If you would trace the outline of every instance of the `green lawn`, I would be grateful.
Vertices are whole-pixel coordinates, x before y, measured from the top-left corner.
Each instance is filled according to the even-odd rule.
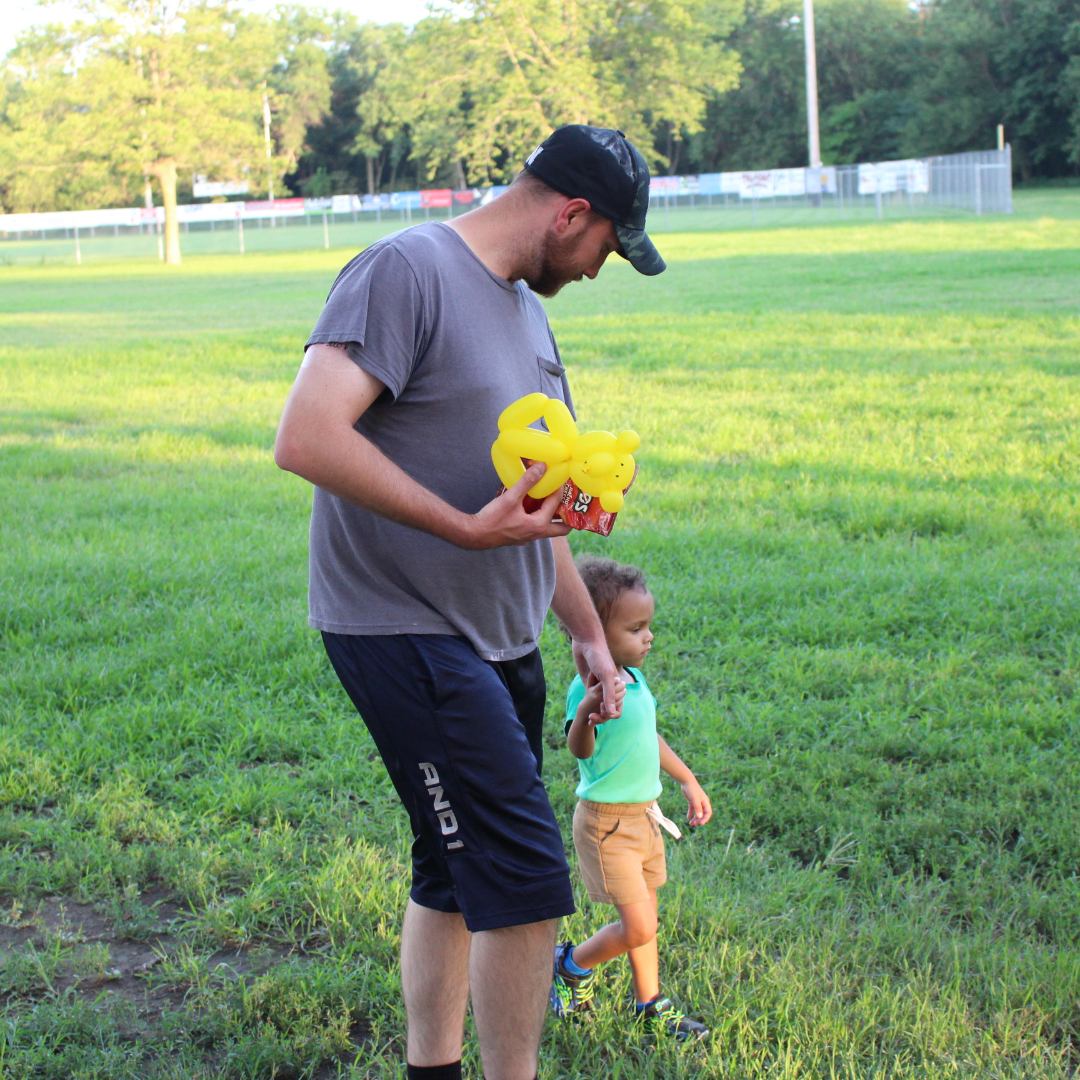
[[[712,1038],[694,1048],[648,1047],[624,1022],[625,965],[606,969],[595,1023],[546,1029],[542,1078],[1071,1077],[1080,1061],[1080,189],[1038,193],[1012,217],[720,230],[709,214],[672,214],[657,235],[671,272],[650,281],[617,264],[549,304],[584,427],[634,426],[642,435],[639,479],[611,538],[579,537],[576,547],[643,564],[658,600],[658,639],[649,665],[665,735],[696,770],[714,802],[714,822],[669,849],[671,881],[661,895],[664,986],[712,1026]],[[272,436],[303,342],[348,247],[328,251],[193,255],[171,273],[149,259],[0,267],[0,1077],[101,1078],[403,1077],[403,1022],[396,977],[397,918],[407,892],[407,831],[380,763],[304,621],[308,488],[272,467]],[[558,735],[560,702],[572,665],[553,625],[542,641],[552,689],[546,779],[568,836],[575,766]],[[565,933],[580,938],[606,917],[583,894]],[[681,817],[678,791],[667,789],[664,808]]]

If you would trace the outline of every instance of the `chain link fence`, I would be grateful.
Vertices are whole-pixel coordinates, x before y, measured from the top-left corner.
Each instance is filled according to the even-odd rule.
[[[760,214],[764,224],[774,219],[777,211],[825,210],[838,217],[905,217],[954,211],[973,215],[1012,213],[1011,150],[1007,146],[1003,149],[917,159],[848,165],[706,174],[696,176],[656,177],[653,183],[652,204],[663,208],[704,206]]]
[[[1004,149],[898,161],[849,165],[653,177],[649,231],[753,228],[963,214],[1006,214],[1012,212],[1011,151]],[[350,248],[360,249],[387,232],[419,221],[450,217],[497,197],[503,187],[457,191],[443,189],[364,196],[344,195],[321,199],[289,199],[191,204],[179,207],[183,252],[188,255]],[[66,263],[132,258],[161,259],[162,208],[124,208],[109,210],[0,215],[0,265]]]

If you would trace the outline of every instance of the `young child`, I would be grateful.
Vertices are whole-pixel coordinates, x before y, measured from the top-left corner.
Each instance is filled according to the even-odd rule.
[[[584,684],[577,675],[567,692],[566,731],[569,748],[578,760],[580,779],[572,831],[580,869],[592,901],[615,905],[619,918],[576,946],[566,941],[556,947],[551,1005],[559,1017],[591,1008],[596,966],[625,953],[631,966],[637,1018],[657,1033],[681,1040],[704,1037],[709,1029],[684,1015],[659,990],[657,889],[667,880],[661,826],[679,836],[678,828],[661,814],[655,801],[662,791],[661,769],[679,784],[688,804],[687,821],[693,826],[703,825],[712,817],[711,802],[694,775],[656,731],[655,701],[640,669],[651,648],[654,601],[640,569],[588,556],[577,563],[604,626],[607,643],[626,687],[620,717],[600,723],[601,686]]]

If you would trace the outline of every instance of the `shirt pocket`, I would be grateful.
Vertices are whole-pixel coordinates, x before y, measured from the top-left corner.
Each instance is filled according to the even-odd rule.
[[[539,383],[539,389],[548,396],[562,400],[566,399],[565,384],[565,367],[558,358],[537,354],[537,360]]]

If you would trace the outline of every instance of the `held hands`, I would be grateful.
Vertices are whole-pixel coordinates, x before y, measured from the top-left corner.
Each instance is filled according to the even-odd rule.
[[[604,686],[597,675],[589,673],[586,678],[586,693],[581,705],[586,710],[589,726],[596,726],[621,715],[622,704],[626,691],[625,682],[618,675],[614,676],[612,705],[604,706]]]
[[[572,648],[575,664],[588,692],[594,685],[599,687],[595,717],[590,709],[590,723],[597,724],[621,716],[622,703],[626,692],[625,682],[618,676],[618,670],[611,657],[606,641],[592,642],[575,639]]]
[[[711,803],[706,793],[696,779],[692,776],[680,784],[681,789],[688,803],[687,820],[691,826],[698,826],[703,825],[711,819],[712,813]]]
[[[466,532],[459,545],[472,550],[477,550],[524,544],[540,539],[566,536],[570,530],[555,514],[561,498],[561,489],[546,497],[538,508],[532,511],[526,511],[523,501],[527,491],[541,479],[546,469],[544,463],[536,463],[528,468],[518,481],[505,491],[468,518]]]
[[[591,758],[595,751],[595,727],[611,718],[603,716],[604,708],[603,704],[604,686],[595,675],[589,674],[586,677],[586,691],[577,708],[573,722],[567,732],[568,749],[579,759]],[[622,698],[625,693],[625,686],[622,680],[616,677],[617,708],[621,711]]]

